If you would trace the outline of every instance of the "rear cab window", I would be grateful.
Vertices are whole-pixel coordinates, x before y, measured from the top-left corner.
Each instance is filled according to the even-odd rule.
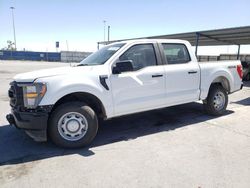
[[[160,44],[162,45],[163,50],[165,58],[166,58],[167,64],[181,64],[190,62],[191,60],[189,53],[186,46],[183,44],[177,44],[165,43]]]

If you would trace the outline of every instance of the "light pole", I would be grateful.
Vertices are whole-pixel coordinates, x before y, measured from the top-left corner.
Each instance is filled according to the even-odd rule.
[[[15,28],[14,15],[14,10],[15,8],[14,7],[10,7],[10,8],[12,11],[12,16],[13,28],[14,36],[15,50],[17,49],[16,46],[16,39]]]
[[[106,39],[105,33],[106,31],[106,20],[103,20],[104,26],[104,43]]]
[[[108,43],[110,40],[110,26],[108,26]]]

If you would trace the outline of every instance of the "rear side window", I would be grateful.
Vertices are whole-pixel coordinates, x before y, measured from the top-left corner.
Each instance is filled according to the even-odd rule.
[[[130,60],[132,61],[133,69],[135,71],[143,68],[149,66],[155,66],[156,64],[156,57],[154,49],[153,44],[137,44],[139,45],[135,45],[130,48],[122,55],[121,55],[119,59],[122,61],[125,60]]]
[[[164,50],[164,54],[166,57],[168,64],[181,64],[189,62],[191,60],[190,57],[190,56],[186,47],[184,44],[162,44]]]

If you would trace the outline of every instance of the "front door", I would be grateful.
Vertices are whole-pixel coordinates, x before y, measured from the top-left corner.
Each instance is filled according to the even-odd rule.
[[[118,61],[131,60],[133,67],[133,71],[120,73],[121,74],[112,74],[110,78],[112,90],[114,105],[115,115],[120,115],[137,112],[148,110],[158,107],[164,103],[165,93],[165,74],[163,65],[158,65],[154,44],[139,44],[132,46],[125,52],[120,56]]]

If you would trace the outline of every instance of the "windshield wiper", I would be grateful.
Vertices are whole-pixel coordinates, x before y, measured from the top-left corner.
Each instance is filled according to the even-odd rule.
[[[89,66],[89,64],[79,64],[76,66]]]

